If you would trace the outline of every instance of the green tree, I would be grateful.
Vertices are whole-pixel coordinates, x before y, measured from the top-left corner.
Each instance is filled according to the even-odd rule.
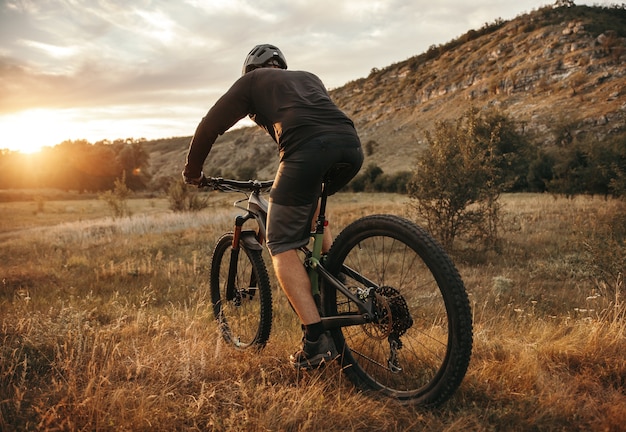
[[[597,143],[591,145],[589,150],[593,165],[597,167],[597,172],[594,177],[603,181],[603,184],[597,186],[608,193],[618,197],[626,197],[626,132],[622,134],[606,139],[601,143]]]
[[[625,196],[624,185],[626,174],[626,132],[616,136],[599,138],[582,135],[576,138],[567,148],[559,149],[553,149],[552,154],[553,163],[551,179],[547,183],[547,189],[551,192],[564,194],[568,196],[579,194],[594,194],[620,196]]]
[[[149,154],[143,146],[145,139],[135,139],[130,138],[123,140],[118,140],[114,141],[113,146],[117,155],[117,160],[121,170],[127,173],[126,180],[127,185],[130,189],[135,190],[145,189],[150,179],[147,169],[149,165]]]
[[[236,174],[236,178],[240,180],[251,180],[256,178],[257,174],[257,170],[255,166],[251,164],[247,164],[249,165],[243,165],[238,168]]]
[[[363,172],[356,176],[350,183],[350,187],[352,191],[359,192],[364,192],[362,191],[372,192],[376,190],[375,185],[377,178],[383,174],[383,170],[378,166],[374,163],[370,163]]]
[[[407,186],[410,182],[413,174],[409,171],[400,171],[393,174],[382,174],[377,176],[373,185],[375,190],[378,192],[384,192],[406,194],[407,192]]]
[[[413,205],[418,215],[425,220],[429,229],[447,247],[451,248],[457,235],[466,234],[488,246],[496,245],[500,220],[500,206],[498,199],[501,193],[526,176],[528,164],[519,153],[524,141],[507,118],[498,112],[481,112],[475,108],[470,108],[458,120],[437,122],[434,131],[426,133],[428,147],[418,158],[409,190]]]
[[[539,151],[530,164],[527,179],[527,190],[533,192],[546,192],[549,184],[553,177],[553,169],[555,164],[555,160],[554,156],[544,151]]]
[[[365,145],[364,147],[365,149],[366,156],[370,156],[374,154],[375,151],[378,146],[378,144],[376,141],[372,140],[368,140]]]

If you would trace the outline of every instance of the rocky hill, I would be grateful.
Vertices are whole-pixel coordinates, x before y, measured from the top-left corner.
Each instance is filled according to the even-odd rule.
[[[573,134],[589,132],[604,136],[626,130],[626,8],[615,6],[610,8],[574,6],[572,2],[559,1],[560,6],[547,6],[509,21],[498,20],[477,30],[472,30],[447,44],[431,47],[427,52],[378,70],[372,70],[367,78],[358,79],[331,91],[332,98],[354,120],[367,153],[366,164],[375,163],[388,173],[411,169],[417,152],[423,144],[424,131],[432,129],[436,121],[457,118],[471,106],[479,108],[496,108],[516,120],[524,131],[547,145],[554,142],[554,128],[565,126],[571,129]],[[277,164],[275,144],[259,128],[246,128],[228,132],[218,140],[205,167],[207,173],[233,174],[242,168],[256,168],[259,177],[271,177]],[[183,160],[190,137],[148,142],[147,149],[150,153],[153,172],[178,175],[180,165],[171,162]],[[234,160],[231,153],[237,146],[238,158]]]

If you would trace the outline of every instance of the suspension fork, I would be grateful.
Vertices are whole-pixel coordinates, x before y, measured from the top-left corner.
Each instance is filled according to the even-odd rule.
[[[237,266],[240,249],[240,241],[243,224],[252,216],[247,215],[245,216],[237,216],[235,220],[235,224],[232,244],[226,288],[226,298],[229,302],[236,298],[237,292],[235,285],[235,280],[237,273]]]

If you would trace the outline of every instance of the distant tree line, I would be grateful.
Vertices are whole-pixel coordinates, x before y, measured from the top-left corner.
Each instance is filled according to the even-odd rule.
[[[85,140],[65,141],[53,147],[46,147],[39,153],[30,155],[5,150],[0,153],[0,189],[54,188],[68,191],[97,192],[112,190],[115,186],[115,180],[124,178],[125,185],[132,191],[146,189],[151,178],[147,169],[149,165],[149,155],[144,147],[145,139],[129,139],[124,140],[102,141],[92,144]]]
[[[452,135],[453,129],[460,127],[454,121],[440,122],[425,138],[433,151],[439,147],[434,143],[445,142],[445,134],[451,135],[448,141],[498,139],[498,144],[487,163],[496,164],[500,174],[488,181],[497,183],[501,192],[544,192],[569,195],[590,194],[609,196],[626,196],[626,131],[616,132],[605,136],[583,133],[578,121],[569,119],[552,122],[551,131],[540,136],[525,133],[522,125],[517,124],[500,111],[480,112],[473,108],[462,116],[476,129],[466,133],[456,132]],[[84,140],[66,141],[54,147],[46,148],[37,154],[30,155],[0,150],[0,189],[29,189],[44,188],[97,193],[115,189],[115,180],[122,179],[130,191],[153,190],[168,190],[175,179],[163,178],[152,178],[149,172],[149,155],[145,147],[146,139],[102,141],[92,144]],[[409,193],[411,183],[416,181],[416,170],[385,173],[382,168],[373,163],[365,166],[346,188],[351,191]],[[235,174],[239,178],[254,178],[257,168],[249,164],[242,164]],[[373,155],[378,145],[373,141],[364,144],[368,155]],[[422,152],[414,163],[417,169],[427,155]],[[448,166],[454,165],[452,152]]]
[[[434,131],[427,133],[427,143],[432,152],[445,150],[443,144],[454,140],[457,145],[468,138],[475,146],[486,140],[497,140],[498,145],[490,150],[489,157],[482,162],[498,170],[498,175],[484,180],[495,184],[501,192],[545,192],[570,196],[584,194],[626,197],[626,131],[604,136],[598,136],[591,133],[578,133],[578,121],[556,121],[547,135],[535,136],[522,132],[523,127],[499,111],[480,112],[472,107],[458,120],[437,123]],[[388,174],[374,163],[367,165],[348,185],[349,190],[357,192],[381,192],[410,193],[410,183],[416,181],[416,171],[430,154],[422,152],[417,158],[414,172],[404,171]],[[452,149],[450,154],[440,157],[448,164],[437,168],[448,177],[457,175],[453,168],[459,150]],[[459,131],[459,122],[467,122],[466,131]],[[427,179],[423,177],[418,180],[422,182]]]

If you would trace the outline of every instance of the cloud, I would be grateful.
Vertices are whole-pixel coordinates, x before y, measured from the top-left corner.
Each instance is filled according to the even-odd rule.
[[[333,0],[304,1],[300,0],[188,0],[180,3],[164,0],[124,2],[73,0],[53,0],[45,2],[23,1],[6,3],[3,12],[9,21],[20,21],[20,27],[7,30],[0,35],[4,50],[1,62],[3,70],[10,69],[10,80],[3,74],[0,113],[32,106],[59,107],[96,106],[103,103],[140,104],[162,96],[163,103],[209,103],[202,97],[219,90],[224,91],[237,77],[245,54],[257,43],[275,42],[285,53],[292,68],[315,70],[331,88],[368,74],[371,68],[384,66],[424,51],[429,44],[444,42],[460,32],[454,29],[460,24],[449,22],[452,11],[440,6],[425,6],[426,2]],[[193,88],[199,90],[195,98]]]
[[[42,108],[72,110],[72,120],[78,114],[109,116],[111,130],[121,121],[113,112],[136,119],[137,124],[170,124],[167,115],[196,112],[186,124],[180,117],[177,133],[191,133],[195,123],[240,74],[242,62],[247,52],[257,43],[275,43],[285,52],[290,68],[309,70],[318,74],[329,88],[338,87],[352,80],[367,76],[372,68],[382,68],[426,51],[429,46],[445,43],[472,29],[499,18],[509,19],[545,4],[543,0],[519,0],[515,2],[496,0],[444,0],[437,2],[430,0],[212,0],[130,0],[123,2],[108,0],[0,0],[0,116],[25,110]]]

